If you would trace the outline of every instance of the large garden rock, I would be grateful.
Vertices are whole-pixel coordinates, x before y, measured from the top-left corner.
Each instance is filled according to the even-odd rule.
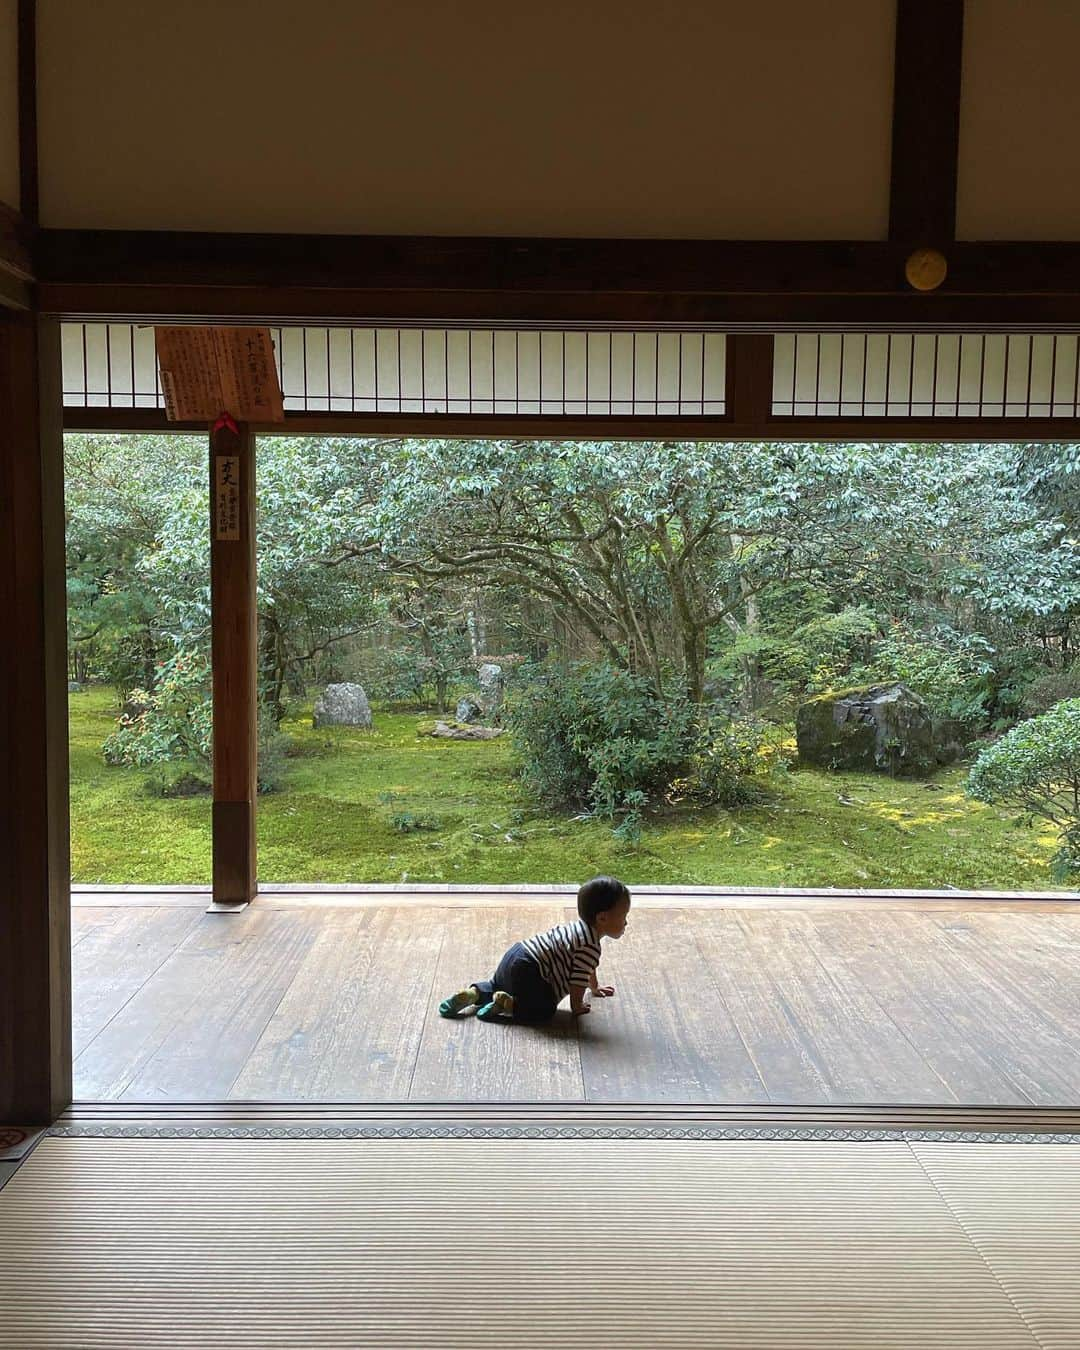
[[[892,775],[931,773],[937,765],[932,718],[924,699],[900,683],[857,688],[816,697],[797,709],[796,732],[800,762],[829,768],[887,772]]]
[[[462,697],[457,704],[455,718],[457,722],[467,724],[479,722],[482,716],[482,709],[480,704],[476,699],[469,697]]]
[[[960,719],[944,718],[935,718],[933,722],[933,738],[936,762],[940,766],[949,765],[964,757],[968,752],[969,730]]]
[[[477,676],[480,687],[480,703],[483,716],[489,720],[496,718],[501,710],[505,691],[505,676],[502,666],[486,662],[478,667]]]
[[[488,740],[496,738],[504,734],[504,728],[473,725],[464,725],[458,722],[447,722],[443,720],[437,720],[433,727],[421,729],[418,734],[441,738],[461,740]]]
[[[120,720],[134,721],[148,711],[150,705],[145,699],[129,694],[124,700],[121,707]]]
[[[353,683],[337,683],[328,685],[323,693],[315,702],[313,713],[313,728],[336,725],[372,728],[372,715],[369,702],[361,685]]]

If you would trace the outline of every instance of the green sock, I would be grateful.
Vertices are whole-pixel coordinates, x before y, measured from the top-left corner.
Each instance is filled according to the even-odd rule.
[[[478,1009],[477,1014],[478,1019],[486,1022],[490,1021],[505,1020],[512,1016],[514,1008],[514,997],[503,991],[496,991],[491,1002]]]
[[[444,999],[439,1006],[439,1012],[441,1016],[449,1018],[455,1016],[462,1010],[475,1004],[479,1001],[478,991],[473,984]]]

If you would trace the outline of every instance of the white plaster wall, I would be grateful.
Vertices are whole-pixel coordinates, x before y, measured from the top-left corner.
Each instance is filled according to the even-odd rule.
[[[964,63],[959,156],[957,231],[960,239],[1080,239],[1080,4],[1073,0],[968,0],[965,9]]]
[[[552,0],[542,6],[494,0],[189,0],[176,5],[141,0],[38,0],[42,219],[49,226],[621,237],[882,238],[887,221],[895,0],[695,0],[664,6],[652,0]]]

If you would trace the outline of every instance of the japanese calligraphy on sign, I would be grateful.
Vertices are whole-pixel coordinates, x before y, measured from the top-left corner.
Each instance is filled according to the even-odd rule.
[[[238,541],[240,537],[240,457],[236,455],[225,455],[219,454],[214,456],[215,469],[214,524],[215,540]]]
[[[155,328],[155,343],[167,416],[170,421],[209,421],[223,411],[240,420],[263,423],[284,421],[283,401],[268,327],[226,327],[170,326]]]

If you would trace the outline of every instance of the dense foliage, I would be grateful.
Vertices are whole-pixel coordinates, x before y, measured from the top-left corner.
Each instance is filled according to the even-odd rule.
[[[512,725],[525,779],[541,801],[552,806],[571,807],[611,819],[619,816],[620,837],[636,837],[645,810],[688,798],[699,805],[735,806],[764,798],[763,779],[778,757],[778,747],[767,748],[765,730],[711,716],[682,697],[662,698],[647,679],[605,664],[575,667],[568,673],[546,671],[524,685],[513,704]]]
[[[971,771],[967,787],[968,794],[978,801],[1016,806],[1027,816],[1049,820],[1059,831],[1060,847],[1052,862],[1052,870],[1059,879],[1080,871],[1080,698],[1061,701],[1046,712],[1016,726],[980,754]]]
[[[258,441],[260,697],[271,729],[315,684],[355,678],[384,703],[448,711],[461,693],[475,693],[477,664],[490,652],[518,653],[546,674],[531,695],[519,680],[518,717],[580,726],[545,745],[518,729],[525,772],[538,789],[585,809],[619,817],[675,799],[734,800],[752,762],[731,746],[780,737],[804,697],[840,686],[898,678],[971,738],[996,734],[1076,693],[1080,575],[1080,454],[1074,446],[335,439],[268,437]],[[136,690],[148,712],[118,727],[107,752],[114,760],[197,759],[209,728],[198,698],[182,717],[176,705],[176,671],[204,671],[208,648],[209,593],[206,447],[202,438],[83,436],[67,439],[69,649],[72,680],[112,684],[120,701]],[[618,692],[609,711],[589,711],[589,682]],[[648,735],[627,708],[648,708]]]

